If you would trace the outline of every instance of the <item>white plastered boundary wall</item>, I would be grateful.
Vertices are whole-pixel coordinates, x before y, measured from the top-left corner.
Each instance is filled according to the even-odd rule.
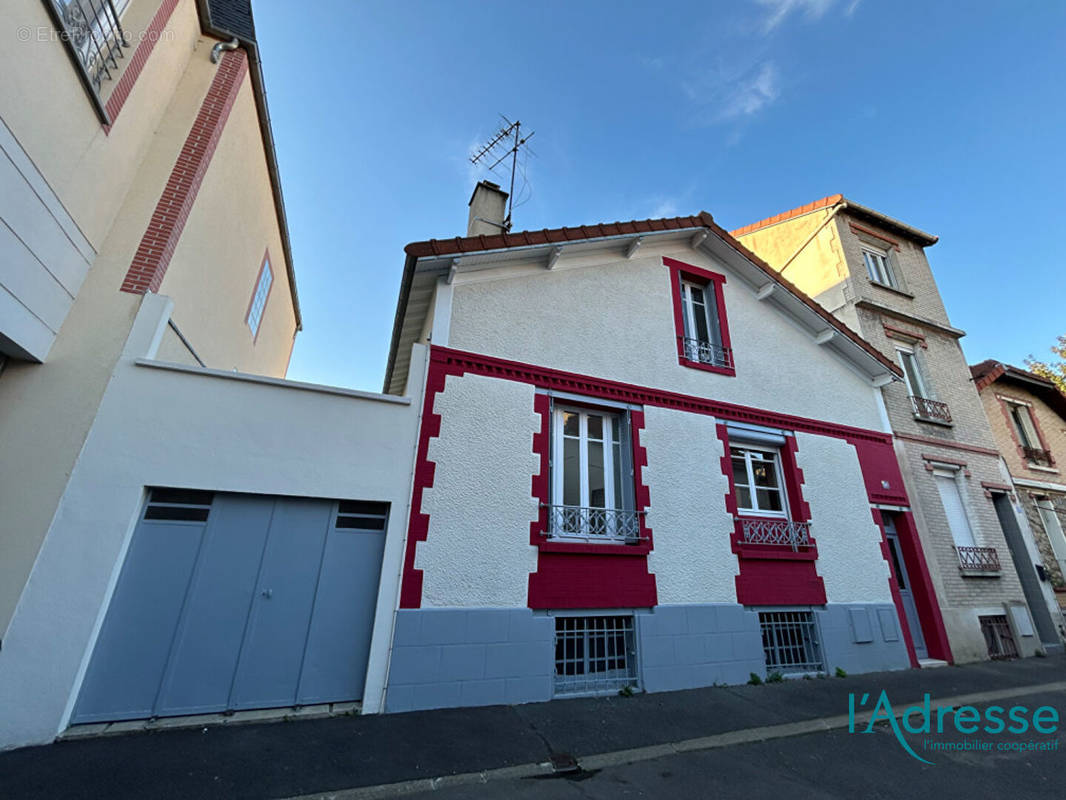
[[[737,603],[735,578],[739,571],[739,561],[729,545],[734,520],[725,507],[725,498],[729,491],[728,480],[721,468],[723,445],[718,436],[714,417],[652,406],[645,406],[645,428],[640,433],[640,443],[646,448],[648,465],[641,473],[651,500],[646,522],[652,531],[655,546],[648,558],[649,572],[655,574],[659,603],[666,604]]]
[[[435,396],[434,411],[441,416],[440,435],[429,442],[428,457],[435,465],[433,486],[425,489],[421,510],[430,516],[428,538],[417,544],[415,568],[423,570],[422,607],[527,607],[528,574],[537,570],[537,549],[529,543],[530,525],[538,519],[538,502],[532,495],[532,477],[540,472],[539,458],[532,453],[533,437],[541,428],[541,417],[534,412],[534,387],[529,384],[474,375],[447,376],[444,390]]]
[[[827,601],[831,603],[892,603],[888,566],[881,549],[882,533],[873,520],[856,447],[841,439],[797,432],[797,464],[804,474],[803,495],[811,510],[811,534],[816,540],[818,549],[817,570],[824,583]]]
[[[145,487],[155,485],[233,492],[383,501],[391,505],[364,699],[365,711],[379,711],[396,606],[411,487],[420,398],[402,398],[142,361],[156,352],[173,305],[167,297],[146,295],[16,610],[0,658],[0,748],[47,742],[65,727],[141,510]],[[411,375],[422,377],[426,348],[415,347]]]
[[[541,266],[513,266],[457,275],[453,282],[448,347],[614,380],[847,425],[882,431],[882,414],[871,396],[871,383],[778,310],[757,299],[754,291],[722,264],[702,252],[676,247],[648,251],[628,261],[619,255],[561,257],[551,271]],[[718,375],[678,364],[669,269],[661,263],[663,254],[726,275],[724,299],[737,377]]]

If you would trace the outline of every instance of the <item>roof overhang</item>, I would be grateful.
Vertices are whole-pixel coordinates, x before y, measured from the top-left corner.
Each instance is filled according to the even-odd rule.
[[[411,347],[418,340],[430,310],[438,280],[451,281],[455,276],[483,270],[534,265],[549,271],[563,251],[569,256],[603,253],[624,261],[642,247],[684,243],[720,261],[765,303],[778,309],[811,335],[818,344],[842,359],[878,387],[901,375],[898,366],[769,267],[713,222],[708,213],[690,219],[699,222],[683,227],[616,235],[594,236],[562,242],[546,240],[538,243],[463,252],[446,252],[427,243],[408,245],[385,377],[384,392],[398,395],[405,390]]]
[[[996,382],[1012,384],[1041,399],[1064,420],[1066,420],[1066,396],[1049,380],[1026,370],[999,362],[984,362],[971,368],[978,392]]]

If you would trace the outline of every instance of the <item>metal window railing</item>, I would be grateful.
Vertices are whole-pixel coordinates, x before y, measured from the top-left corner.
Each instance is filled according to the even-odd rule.
[[[548,511],[548,526],[545,535],[552,537],[577,537],[595,541],[609,541],[623,543],[634,543],[641,540],[640,517],[644,512],[619,509],[611,509],[558,505],[542,504]]]
[[[952,419],[948,405],[945,403],[917,396],[910,396],[913,412],[917,418],[925,420],[930,420],[939,422],[950,423]]]
[[[967,547],[956,547],[961,571],[970,572],[998,572],[1001,568],[996,549],[991,547]]]
[[[741,518],[741,543],[749,545],[777,545],[790,546],[794,551],[811,547],[809,523],[805,522],[785,520],[751,519]]]
[[[560,616],[555,618],[555,669],[554,690],[555,696],[566,695],[611,694],[625,687],[637,685],[637,664],[633,616],[615,616],[576,617]]]
[[[703,340],[687,337],[680,337],[682,341],[683,353],[687,360],[719,367],[729,368],[733,366],[731,349]]]
[[[93,91],[99,94],[103,79],[114,80],[119,67],[119,60],[125,58],[124,50],[131,45],[121,25],[118,12],[112,0],[49,0],[63,28],[62,36],[77,58]]]
[[[1041,448],[1023,447],[1023,452],[1024,456],[1032,465],[1050,467],[1054,464],[1050,451]]]
[[[1010,628],[1006,615],[990,615],[988,616],[979,616],[980,627],[985,638],[988,654],[994,660],[1010,659],[1019,657],[1019,653]]]
[[[775,611],[759,613],[759,617],[766,665],[768,671],[789,672],[824,672],[824,663],[812,611]]]

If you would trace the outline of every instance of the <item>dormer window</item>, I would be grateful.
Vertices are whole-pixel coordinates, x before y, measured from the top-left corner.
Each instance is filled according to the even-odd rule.
[[[885,252],[865,245],[862,249],[864,262],[871,281],[896,289],[900,288],[892,269],[889,255]]]
[[[665,257],[662,262],[670,269],[673,299],[678,358],[682,365],[730,375],[735,375],[732,351],[730,345],[723,293],[725,276]]]

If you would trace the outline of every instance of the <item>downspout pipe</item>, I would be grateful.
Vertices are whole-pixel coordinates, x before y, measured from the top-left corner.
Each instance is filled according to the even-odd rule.
[[[238,48],[240,43],[238,38],[235,37],[228,42],[219,42],[214,45],[210,54],[210,59],[212,63],[217,64],[221,57],[222,51],[232,51]]]

